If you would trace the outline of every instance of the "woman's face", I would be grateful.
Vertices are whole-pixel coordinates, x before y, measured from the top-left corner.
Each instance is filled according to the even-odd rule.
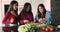
[[[18,7],[17,3],[13,5],[13,9],[16,10],[18,9]]]
[[[43,9],[40,5],[39,8],[39,12],[43,13]]]
[[[30,8],[30,6],[28,6],[26,11],[29,12]]]

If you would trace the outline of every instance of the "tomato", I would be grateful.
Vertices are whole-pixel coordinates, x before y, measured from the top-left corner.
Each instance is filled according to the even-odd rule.
[[[49,31],[51,27],[48,27]]]
[[[47,28],[43,27],[42,26],[42,30],[45,30]]]
[[[47,28],[45,28],[45,31],[48,32],[49,29]]]
[[[53,31],[53,28],[50,28],[50,31]]]
[[[49,26],[48,29],[51,31],[53,31],[53,27]]]

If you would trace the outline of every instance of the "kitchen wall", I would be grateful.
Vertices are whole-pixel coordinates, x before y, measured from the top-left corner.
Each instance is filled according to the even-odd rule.
[[[1,9],[2,11],[1,6],[1,0],[0,0],[0,31],[2,32],[2,26],[1,28],[2,24],[2,20],[1,19],[2,19],[1,14]]]

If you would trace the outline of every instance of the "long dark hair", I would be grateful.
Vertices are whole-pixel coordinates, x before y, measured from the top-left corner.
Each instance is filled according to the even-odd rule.
[[[44,5],[43,4],[39,4],[38,7],[38,18],[45,18],[46,10]],[[41,17],[41,12],[39,12],[39,7],[42,7],[43,9],[43,15]]]
[[[31,9],[32,11],[31,6],[31,4],[29,3],[25,3],[22,11],[25,13],[27,13],[27,10],[26,12],[28,5],[29,7],[29,9],[28,13],[32,13]]]
[[[18,7],[18,2],[16,1],[11,1],[10,5],[8,9],[9,12],[14,10],[13,7],[14,4],[17,4]],[[15,11],[13,11],[17,14],[18,9]]]

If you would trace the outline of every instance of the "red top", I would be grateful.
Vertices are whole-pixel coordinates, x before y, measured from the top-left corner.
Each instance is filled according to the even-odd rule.
[[[25,25],[24,20],[29,20],[30,22],[34,20],[33,18],[33,14],[29,13],[25,13],[22,11],[21,10],[19,22],[20,25],[24,25],[24,23]]]
[[[18,17],[9,12],[7,12],[2,22],[4,24],[17,24],[17,21],[15,21],[14,20]],[[14,21],[14,22],[12,22],[10,21]]]

